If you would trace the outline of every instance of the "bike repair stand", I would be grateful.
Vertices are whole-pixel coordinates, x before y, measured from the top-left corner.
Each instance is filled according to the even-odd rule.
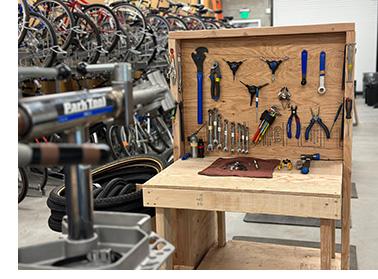
[[[68,233],[65,238],[48,243],[19,248],[18,253],[19,269],[158,269],[174,251],[174,247],[151,231],[150,216],[141,214],[106,212],[93,212],[92,182],[89,165],[75,164],[67,167],[67,173],[65,177],[67,208],[67,214],[62,224],[62,231]],[[47,98],[33,97],[19,100],[19,133],[22,139],[37,136],[41,133],[49,133],[63,131],[68,131],[68,142],[80,145],[87,141],[89,124],[121,115],[123,110],[126,124],[130,123],[132,110],[132,80],[130,64],[120,63],[114,67],[114,82],[113,87],[51,95]],[[72,114],[59,113],[59,108],[79,102],[94,103],[95,100],[105,100],[105,105],[100,108],[90,108],[84,111],[80,111],[79,117],[71,120]],[[49,118],[40,119],[39,111],[49,111]]]

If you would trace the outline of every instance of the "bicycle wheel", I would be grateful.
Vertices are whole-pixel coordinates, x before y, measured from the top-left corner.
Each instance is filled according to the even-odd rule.
[[[117,125],[112,125],[107,129],[106,136],[106,140],[108,145],[109,145],[113,159],[118,159],[125,156],[125,150],[124,145],[122,141],[120,141],[119,126]]]
[[[147,23],[152,29],[156,37],[157,45],[162,49],[167,49],[168,43],[168,32],[170,31],[170,27],[168,21],[163,17],[158,15],[152,14],[151,14],[146,17],[146,21]]]
[[[131,48],[136,49],[141,46],[143,42],[146,35],[146,30],[147,26],[144,15],[141,10],[134,6],[127,3],[121,2],[113,5],[112,9],[115,14],[122,29],[129,35],[130,45]]]
[[[73,15],[75,19],[74,33],[71,45],[69,55],[72,61],[68,64],[71,66],[76,66],[77,62],[86,62],[89,64],[95,64],[98,60],[100,56],[101,43],[102,45],[100,33],[96,26],[93,22],[86,14],[74,12]]]
[[[170,27],[170,31],[183,31],[188,30],[188,28],[183,20],[178,17],[174,16],[167,16],[166,19],[169,24]]]
[[[18,203],[19,203],[26,197],[28,189],[28,181],[25,169],[19,167],[18,170]]]
[[[193,16],[186,16],[181,19],[185,22],[185,23],[188,28],[188,30],[204,30],[206,29],[206,25],[205,24],[200,18]]]
[[[19,66],[32,66],[49,67],[53,65],[57,53],[54,49],[57,45],[57,37],[55,33],[54,29],[48,19],[42,15],[34,12],[30,12],[29,20],[27,26],[27,32],[22,42],[19,46]]]
[[[93,21],[96,25],[100,33],[102,43],[103,47],[106,51],[111,52],[115,47],[119,39],[118,32],[120,29],[120,25],[118,21],[115,13],[108,7],[104,5],[100,4],[92,4],[84,7],[84,13],[88,15]]]
[[[31,181],[36,182],[38,188],[42,191],[43,191],[47,183],[48,177],[48,172],[47,168],[41,167],[30,167],[30,171],[29,174],[35,179],[29,179],[29,183]]]
[[[64,2],[60,0],[37,0],[33,6],[38,12],[46,17],[50,22],[53,26],[58,40],[58,44],[62,50],[66,50],[69,46],[72,38],[72,28],[74,25],[74,18],[70,10]]]
[[[23,40],[24,39],[27,32],[27,28],[29,20],[30,15],[29,11],[29,7],[26,0],[21,0],[21,3],[18,4],[18,44],[20,45]]]
[[[214,23],[210,21],[204,21],[204,23],[206,27],[206,29],[210,30],[213,29],[219,29],[217,25]]]

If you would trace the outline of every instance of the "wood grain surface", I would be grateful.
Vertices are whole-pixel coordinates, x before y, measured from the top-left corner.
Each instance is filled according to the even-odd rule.
[[[272,105],[280,106],[282,115],[278,117],[261,142],[257,146],[250,144],[249,153],[256,157],[281,159],[288,158],[294,160],[302,153],[320,153],[323,159],[338,160],[343,159],[342,144],[340,138],[341,116],[332,131],[331,139],[326,139],[325,134],[317,124],[313,127],[309,141],[305,141],[304,134],[311,118],[310,108],[316,109],[320,106],[320,116],[325,124],[330,128],[339,105],[343,101],[344,93],[342,86],[343,63],[344,59],[345,32],[328,34],[309,34],[231,38],[198,39],[182,40],[181,45],[183,72],[183,89],[185,133],[186,137],[198,129],[197,118],[197,104],[196,67],[191,57],[191,53],[199,46],[204,46],[208,48],[204,65],[204,82],[203,119],[207,120],[207,110],[215,107],[219,109],[222,117],[234,122],[247,123],[251,138],[258,125],[256,118],[255,101],[249,106],[250,95],[245,87],[239,81],[251,84],[259,85],[267,82],[271,83],[260,91],[259,104],[259,115]],[[286,125],[290,113],[289,109],[283,109],[277,95],[280,89],[284,86],[288,87],[292,95],[291,104],[298,106],[298,113],[302,126],[300,139],[288,139]],[[219,61],[222,75],[220,101],[216,102],[211,99],[209,74],[211,66],[214,61]],[[327,92],[321,96],[316,92],[319,85],[319,55],[321,51],[326,51],[326,86]],[[261,56],[278,59],[288,55],[289,59],[282,63],[276,73],[276,80],[272,83],[271,72],[267,64],[260,60]],[[301,52],[304,48],[308,51],[307,82],[305,86],[301,86]],[[223,59],[231,61],[238,61],[247,59],[240,67],[234,82],[231,71]],[[231,153],[217,152],[212,152],[205,155],[218,156],[229,156]],[[207,143],[207,129],[202,129],[199,135]],[[185,151],[189,152],[189,143],[185,141]],[[292,128],[295,135],[295,124],[293,120]]]
[[[209,251],[197,269],[208,270],[293,270],[299,270],[320,269],[320,253],[319,249],[264,243],[241,241],[232,240],[227,242],[226,246],[222,248],[214,247]],[[340,269],[340,254],[336,254],[336,259],[332,259],[331,264],[331,269]]]

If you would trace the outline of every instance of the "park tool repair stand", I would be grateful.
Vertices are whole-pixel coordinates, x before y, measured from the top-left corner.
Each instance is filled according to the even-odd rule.
[[[237,71],[244,61],[248,60],[246,59],[245,59],[241,61],[228,61],[224,59],[223,59],[228,65],[230,68],[233,74],[233,79],[234,81],[236,77],[236,73]]]
[[[220,97],[220,88],[221,74],[219,64],[217,61],[215,61],[212,66],[211,68],[209,77],[211,82],[211,98],[216,101],[218,101]]]
[[[205,53],[208,53],[208,49],[205,47],[197,47],[196,52],[191,54],[192,58],[196,65],[197,69],[197,124],[203,124],[203,64],[206,57]]]
[[[65,180],[65,194],[67,202],[67,216],[61,230],[68,232],[66,237],[52,242],[19,248],[18,253],[18,263],[19,269],[158,269],[174,250],[173,246],[150,231],[149,215],[107,212],[93,213],[92,178],[90,172],[90,163],[99,163],[101,156],[95,152],[85,156],[74,156],[71,163],[65,166],[66,171]],[[65,132],[69,143],[80,147],[84,150],[87,145],[90,150],[95,151],[89,144],[81,145],[88,141],[88,125],[113,118],[127,126],[131,121],[133,109],[133,100],[131,68],[127,63],[94,65],[92,68],[101,72],[112,70],[114,79],[111,87],[49,95],[45,96],[24,98],[19,101],[18,120],[19,137],[23,141],[46,134]],[[20,162],[31,162],[26,157],[35,157],[24,148],[19,151]],[[164,246],[161,250],[154,249],[157,244]],[[92,65],[87,65],[87,71],[91,70]],[[55,164],[67,162],[56,160]],[[41,115],[41,111],[49,113]]]
[[[263,57],[260,57],[261,60],[268,64],[269,67],[272,73],[272,83],[275,79],[275,74],[277,70],[281,63],[289,59],[289,57],[285,56],[285,57],[279,60],[273,60],[267,59]]]
[[[258,86],[254,85],[248,85],[241,81],[240,82],[244,85],[245,85],[248,90],[248,91],[250,95],[250,106],[252,106],[252,102],[254,95],[256,98],[256,121],[258,121],[258,104],[259,90],[268,85],[268,83],[266,83],[262,85]]]

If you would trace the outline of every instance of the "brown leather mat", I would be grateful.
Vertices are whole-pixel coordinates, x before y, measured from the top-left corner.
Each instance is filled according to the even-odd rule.
[[[198,174],[202,175],[213,176],[236,176],[240,177],[261,178],[272,178],[274,169],[281,161],[273,159],[267,160],[250,157],[237,157],[235,158],[219,158],[215,161],[208,167],[198,173]],[[255,163],[256,160],[257,166]]]

